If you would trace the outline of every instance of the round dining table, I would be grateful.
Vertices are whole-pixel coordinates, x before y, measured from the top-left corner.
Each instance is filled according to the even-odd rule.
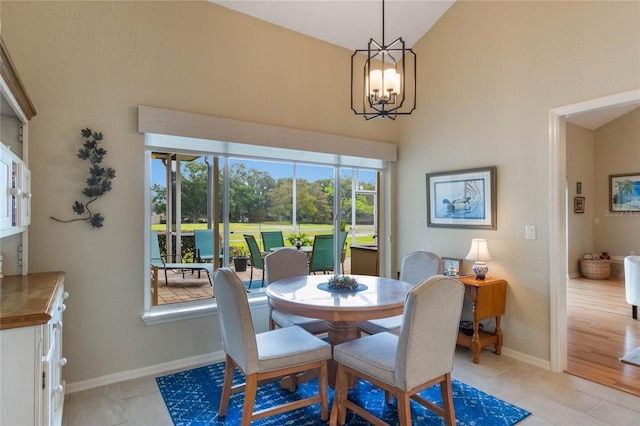
[[[332,291],[327,289],[328,280],[333,275],[308,275],[278,280],[268,285],[266,292],[269,302],[274,309],[284,312],[301,316],[326,320],[328,324],[328,341],[332,346],[358,338],[357,325],[359,321],[389,317],[402,314],[406,297],[414,285],[395,279],[373,276],[349,275],[357,280],[359,287],[358,291]],[[336,364],[332,359],[329,364],[329,383],[332,387],[335,383]]]

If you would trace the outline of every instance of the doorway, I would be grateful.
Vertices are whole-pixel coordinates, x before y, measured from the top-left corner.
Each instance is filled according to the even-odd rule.
[[[622,115],[621,111],[629,111],[640,105],[640,90],[634,90],[557,108],[550,110],[550,129],[549,194],[550,215],[549,219],[550,231],[549,263],[550,271],[550,292],[551,338],[550,345],[551,349],[550,362],[551,369],[558,372],[566,370],[567,362],[567,291],[566,287],[567,271],[567,254],[566,219],[567,215],[566,192],[566,132],[565,126],[567,119],[583,114],[617,114]]]

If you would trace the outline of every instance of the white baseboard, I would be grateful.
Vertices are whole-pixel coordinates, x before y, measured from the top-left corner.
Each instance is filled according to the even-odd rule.
[[[120,382],[139,378],[151,375],[157,375],[174,370],[185,369],[217,362],[224,361],[225,355],[223,351],[210,353],[145,367],[138,369],[120,372],[87,380],[68,384],[65,391],[68,394]]]
[[[67,384],[65,393],[69,394],[98,387],[152,375],[157,375],[171,371],[196,367],[202,365],[224,361],[225,355],[223,351],[219,351],[197,356],[145,367],[138,369],[120,372],[91,379]],[[545,360],[503,347],[501,353],[506,356],[550,371],[550,361]]]
[[[503,346],[501,349],[501,354],[508,357],[539,367],[547,370],[551,370],[551,366],[550,361],[542,359],[507,348]]]

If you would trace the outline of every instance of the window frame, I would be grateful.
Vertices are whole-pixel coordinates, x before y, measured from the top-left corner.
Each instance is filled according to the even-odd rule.
[[[156,306],[151,305],[151,265],[145,260],[150,258],[151,206],[151,150],[177,149],[181,152],[212,156],[227,157],[225,165],[230,157],[265,160],[293,160],[294,164],[314,164],[334,167],[334,184],[340,186],[340,167],[376,169],[384,179],[389,161],[395,162],[397,158],[397,145],[382,142],[351,138],[301,130],[283,128],[220,118],[139,106],[139,131],[145,135],[144,157],[145,161],[144,176],[144,308],[142,320],[148,325],[213,315],[218,315],[216,298]],[[251,307],[267,306],[265,293],[255,293],[248,296]],[[340,220],[338,215],[334,215],[334,230],[339,229]],[[315,162],[301,161],[301,157],[309,157],[312,152]],[[226,188],[224,205],[228,205],[228,188]],[[351,155],[359,151],[371,157]],[[240,151],[253,152],[252,156],[242,155]],[[171,144],[179,137],[180,147]],[[320,152],[312,151],[309,145],[310,139],[314,149]],[[378,187],[380,199],[384,200],[380,193],[383,188]],[[336,197],[339,206],[339,191],[336,191]],[[221,133],[222,137],[216,140],[215,135]],[[199,125],[194,129],[194,118]],[[386,224],[380,223],[381,228],[385,228]],[[254,143],[249,145],[247,139]],[[385,208],[387,215],[391,212]]]

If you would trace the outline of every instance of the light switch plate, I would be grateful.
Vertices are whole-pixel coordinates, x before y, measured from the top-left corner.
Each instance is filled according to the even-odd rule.
[[[525,228],[525,238],[528,240],[535,240],[536,238],[536,229],[535,225],[526,225]]]

